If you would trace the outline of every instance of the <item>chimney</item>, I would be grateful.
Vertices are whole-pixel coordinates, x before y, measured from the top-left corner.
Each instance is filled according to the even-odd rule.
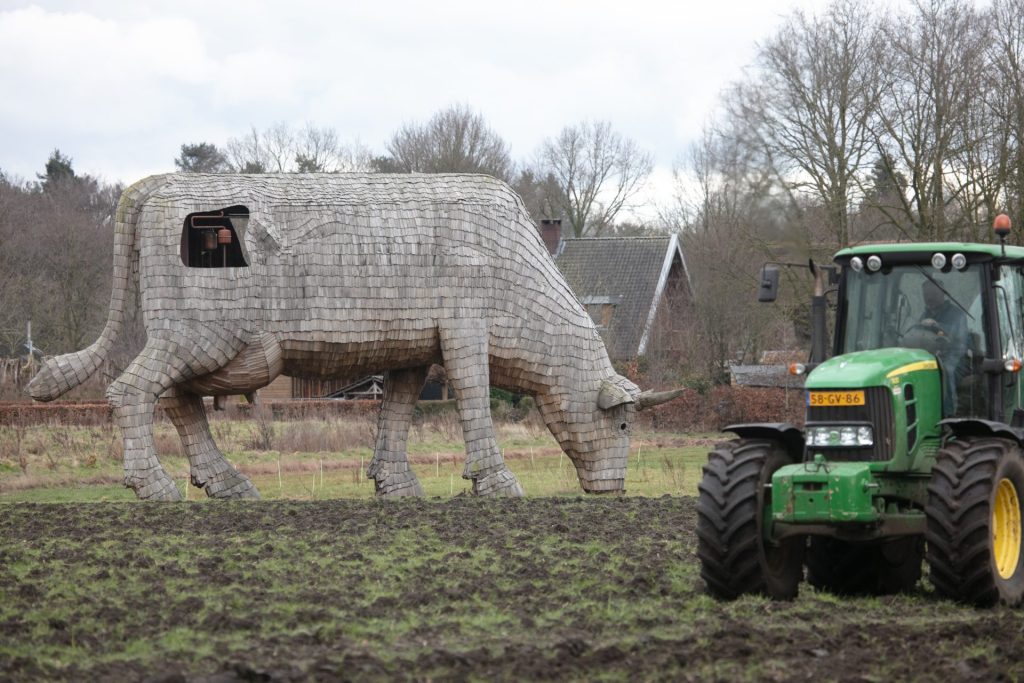
[[[561,245],[562,233],[561,219],[541,219],[540,224],[540,234],[550,254],[554,256],[558,254]]]

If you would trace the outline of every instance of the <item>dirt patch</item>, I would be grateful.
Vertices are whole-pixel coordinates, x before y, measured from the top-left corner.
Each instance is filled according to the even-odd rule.
[[[1011,609],[974,610],[934,598],[925,583],[911,596],[841,600],[806,588],[794,603],[774,603],[754,597],[719,604],[702,593],[695,556],[696,500],[668,498],[542,498],[518,500],[354,501],[167,504],[0,505],[0,680],[280,681],[393,679],[604,680],[668,679],[679,680],[1013,680],[1024,676],[1024,613]]]

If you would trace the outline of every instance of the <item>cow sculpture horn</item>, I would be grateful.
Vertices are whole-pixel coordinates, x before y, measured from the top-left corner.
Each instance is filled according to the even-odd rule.
[[[684,393],[684,389],[677,389],[673,390],[660,392],[646,391],[642,392],[637,398],[636,403],[637,409],[641,410],[652,407],[676,398],[680,396]]]

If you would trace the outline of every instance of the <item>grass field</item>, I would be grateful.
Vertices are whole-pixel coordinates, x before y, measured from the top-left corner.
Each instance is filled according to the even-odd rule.
[[[374,487],[364,473],[372,455],[375,426],[367,417],[345,420],[277,422],[214,420],[210,431],[228,458],[243,472],[251,477],[265,499],[313,500],[374,497]],[[121,436],[113,426],[0,426],[0,502],[75,502],[135,500],[133,493],[122,486]],[[629,494],[652,496],[694,494],[709,445],[722,435],[639,434],[633,437],[626,483]],[[499,446],[528,495],[570,495],[581,492],[575,470],[543,425],[531,422],[498,424]],[[448,497],[467,492],[471,485],[461,477],[465,452],[458,425],[453,415],[439,415],[413,428],[408,454],[426,495]],[[167,423],[157,423],[155,439],[163,465],[190,499],[205,499],[205,493],[186,484],[189,470],[174,429]]]

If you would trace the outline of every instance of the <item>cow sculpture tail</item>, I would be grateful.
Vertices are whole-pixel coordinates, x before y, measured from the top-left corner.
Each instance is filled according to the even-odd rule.
[[[123,193],[117,209],[114,246],[112,294],[107,321],[98,339],[84,350],[48,358],[26,389],[33,398],[40,401],[51,401],[83,383],[100,368],[122,330],[125,313],[124,309],[132,279],[132,253],[134,249],[137,225],[142,206],[155,185],[159,183],[160,177],[150,177],[126,189]]]

